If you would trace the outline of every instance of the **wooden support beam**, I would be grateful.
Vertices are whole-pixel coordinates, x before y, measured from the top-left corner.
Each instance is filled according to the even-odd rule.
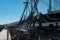
[[[7,40],[9,40],[9,32],[7,28]]]

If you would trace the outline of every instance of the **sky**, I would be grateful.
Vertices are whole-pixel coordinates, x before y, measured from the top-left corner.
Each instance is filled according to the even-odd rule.
[[[13,23],[11,22],[19,21],[21,17],[22,13],[24,9],[24,4],[22,3],[26,0],[0,0],[0,26],[2,24]],[[38,10],[44,14],[45,14],[48,7],[43,3],[41,1],[38,5]],[[46,0],[45,2],[47,2]]]
[[[0,24],[2,24],[14,22],[19,20],[21,15],[23,11],[24,6],[23,5],[23,1],[19,0],[0,0]]]

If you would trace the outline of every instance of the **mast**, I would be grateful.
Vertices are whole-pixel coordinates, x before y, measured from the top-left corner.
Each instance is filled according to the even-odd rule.
[[[52,6],[51,1],[53,0],[49,0],[49,7],[48,11],[49,13],[52,9]]]
[[[32,19],[34,14],[38,14],[38,8],[37,7],[39,0],[30,0],[31,6],[31,11],[29,15],[30,19],[31,17]]]
[[[27,2],[23,2],[25,5],[21,18],[19,22],[20,24],[23,19],[24,21],[27,15],[27,11],[28,5],[29,4],[28,0],[25,1]],[[26,15],[25,13],[26,11]]]

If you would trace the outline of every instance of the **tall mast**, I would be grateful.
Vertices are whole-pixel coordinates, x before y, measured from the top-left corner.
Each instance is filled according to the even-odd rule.
[[[49,7],[48,11],[49,13],[52,9],[52,7],[51,0],[49,0]]]

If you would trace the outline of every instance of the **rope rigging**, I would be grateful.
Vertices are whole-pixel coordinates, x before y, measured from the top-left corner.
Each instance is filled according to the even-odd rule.
[[[60,0],[58,0],[58,5],[60,10]]]
[[[32,16],[35,14],[39,13],[37,7],[39,0],[26,0],[28,1],[24,2],[25,4],[25,8],[22,14],[21,20],[22,20],[24,16],[24,20],[27,16],[28,9],[29,11],[29,16],[33,15]],[[49,6],[49,10],[55,10],[60,9],[60,0],[49,0],[49,4],[47,3],[43,0],[40,1],[42,2],[47,6]],[[30,6],[28,5],[29,1],[30,2]],[[26,10],[26,14],[24,13]],[[30,8],[28,7],[32,7]],[[33,12],[34,12],[34,13],[33,14]]]
[[[58,5],[56,4],[58,4],[56,0],[54,1],[54,5],[55,9],[54,9],[55,11],[58,7]]]
[[[50,9],[52,10],[56,10],[60,9],[60,0],[49,0],[49,2],[52,2],[48,4],[48,3],[43,0],[39,1],[42,2],[47,6],[52,6],[51,7]],[[50,5],[50,4],[51,4],[52,5]]]
[[[39,1],[40,0],[30,0],[31,6],[31,11],[29,15],[29,18],[33,18],[34,15],[39,13],[38,12],[37,6]]]
[[[24,2],[25,6],[25,7],[22,14],[19,24],[23,19],[24,21],[27,17],[27,14],[29,10],[29,15],[31,16],[32,14],[32,16],[37,13],[38,13],[37,5],[38,5],[39,0],[26,0],[26,2]],[[30,8],[30,6],[31,6],[31,7]],[[33,12],[34,12],[34,13],[33,14]]]
[[[27,4],[29,4],[29,0],[26,0],[26,2],[22,2],[25,4],[25,8],[24,9],[20,20],[19,23],[21,23],[21,21],[26,19],[27,15],[27,11],[30,11],[29,9],[29,5]],[[26,11],[26,15],[25,13]],[[29,10],[27,10],[27,9],[28,9]]]
[[[53,4],[54,6],[53,10],[59,10],[60,8],[60,0],[53,0]]]
[[[43,0],[39,1],[44,3],[42,4],[45,4],[45,6],[49,7],[49,4],[47,3]],[[51,5],[51,9],[54,8],[52,9],[56,9],[52,6]]]

